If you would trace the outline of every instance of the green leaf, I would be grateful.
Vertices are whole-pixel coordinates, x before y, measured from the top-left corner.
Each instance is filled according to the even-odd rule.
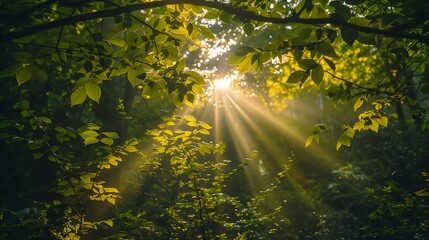
[[[94,144],[100,141],[98,140],[100,139],[98,139],[94,137],[87,137],[89,138],[85,138],[84,143],[85,145],[89,145]]]
[[[101,134],[110,138],[117,139],[119,138],[119,135],[115,132],[101,132]]]
[[[334,62],[324,57],[325,58],[323,58],[326,63],[328,64],[330,68],[334,71],[336,70],[336,67]]]
[[[126,41],[123,39],[110,39],[106,40],[106,41],[116,46],[121,47],[125,45],[126,45]]]
[[[360,32],[358,37],[357,40],[359,42],[363,44],[371,45],[375,45],[376,43],[375,35],[373,34],[371,34]]]
[[[111,138],[103,138],[102,137],[101,142],[109,146],[111,146],[114,142],[115,141]]]
[[[298,61],[298,65],[303,69],[307,71],[309,69],[314,68],[317,64],[315,60],[311,59],[301,59]]]
[[[238,67],[238,70],[241,72],[245,72],[249,70],[252,66],[252,61],[254,54],[255,53],[250,53],[252,54],[248,54],[243,60],[244,61],[241,61]]]
[[[127,73],[127,77],[129,81],[133,87],[137,86],[143,83],[147,75],[144,69],[141,65],[138,65],[134,68],[129,69]]]
[[[32,65],[31,68],[31,78],[40,82],[44,82],[44,81],[48,80],[48,76],[45,70],[40,67],[37,65]]]
[[[85,131],[81,133],[80,132],[80,136],[84,139],[91,137],[98,137],[99,135],[99,133],[93,130],[88,130],[86,131]]]
[[[13,58],[17,61],[23,63],[28,63],[32,62],[32,58],[33,58],[32,54],[27,52],[21,51],[17,51],[19,52],[15,52],[11,53],[12,58]]]
[[[87,96],[85,88],[85,86],[81,86],[77,88],[76,88],[71,95],[71,106],[77,105],[83,103],[85,100]]]
[[[343,39],[348,45],[352,46],[354,42],[355,42],[359,35],[359,32],[353,29],[348,28],[344,27],[342,28],[341,29],[341,35]]]
[[[423,197],[429,197],[429,191],[426,190],[426,189],[422,189],[414,193],[418,196]]]
[[[317,65],[311,72],[311,77],[315,84],[318,85],[323,79],[324,75],[324,71],[321,65]]]
[[[254,25],[251,23],[246,23],[243,27],[244,32],[248,35],[250,36],[253,32],[254,30]]]
[[[27,65],[25,66],[16,72],[16,78],[18,85],[19,86],[24,83],[28,81],[31,77],[31,70],[29,66]]]
[[[219,11],[215,9],[211,9],[211,10],[207,12],[204,16],[204,18],[211,19],[216,19],[219,15]]]
[[[201,85],[197,84],[193,84],[192,87],[192,91],[196,94],[203,94],[204,92],[203,87],[202,89]]]
[[[346,21],[350,20],[351,14],[350,8],[344,5],[340,4],[339,4],[335,6],[335,13],[337,14]]]
[[[17,63],[10,65],[2,69],[0,69],[0,78],[2,77],[6,77],[15,76],[15,75],[23,66],[24,65],[20,63]]]
[[[236,65],[241,63],[246,57],[249,53],[251,53],[255,52],[255,49],[250,47],[245,46],[239,47],[234,51],[233,55],[232,53],[228,59],[228,64],[232,65]]]
[[[317,51],[322,54],[327,56],[336,58],[337,56],[335,50],[332,46],[332,45],[325,41],[325,42],[320,43],[317,48]]]
[[[343,134],[351,139],[353,139],[353,138],[355,134],[355,130],[349,126],[346,126],[343,131]]]
[[[94,82],[90,82],[86,84],[85,83],[85,87],[86,95],[91,99],[98,103],[101,96],[101,90],[98,84],[92,83]]]
[[[337,143],[336,149],[339,150],[340,147],[344,145],[345,146],[346,146],[350,147],[351,139],[348,137],[344,135],[341,135]]]
[[[43,122],[47,124],[51,124],[52,122],[49,118],[45,117],[41,116],[43,117],[39,117],[39,121],[40,120]]]
[[[198,72],[192,71],[184,71],[183,73],[189,76],[188,79],[189,79],[196,83],[202,85],[200,84],[204,84],[206,83],[204,79]]]
[[[210,39],[215,39],[215,37],[211,30],[208,28],[204,26],[199,26],[200,30],[200,31],[202,34],[204,36]]]
[[[189,94],[186,94],[186,99],[189,104],[194,105],[196,100],[196,98],[195,94],[191,93],[187,93]]]
[[[222,11],[219,16],[219,19],[224,22],[226,23],[230,22],[233,16],[233,15],[227,12],[223,11]]]
[[[300,70],[293,72],[288,78],[287,83],[295,83],[304,82],[305,80],[308,76],[306,72],[301,70]]]

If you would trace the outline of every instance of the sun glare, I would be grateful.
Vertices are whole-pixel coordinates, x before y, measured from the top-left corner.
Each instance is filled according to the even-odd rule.
[[[222,78],[220,79],[215,79],[213,83],[215,90],[227,90],[231,88],[232,83],[232,79],[230,78]]]

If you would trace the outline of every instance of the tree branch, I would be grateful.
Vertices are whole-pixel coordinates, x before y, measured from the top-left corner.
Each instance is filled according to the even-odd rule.
[[[409,33],[385,30],[352,24],[334,17],[322,18],[301,18],[293,16],[294,17],[279,18],[263,16],[225,4],[214,1],[200,0],[167,0],[163,1],[156,1],[130,5],[94,12],[74,16],[67,18],[59,19],[52,22],[44,23],[39,25],[33,26],[16,31],[4,33],[0,34],[0,41],[8,41],[28,36],[47,30],[63,26],[71,25],[86,20],[100,19],[101,18],[116,16],[123,13],[127,13],[177,4],[190,4],[212,8],[224,11],[228,13],[237,15],[247,19],[262,22],[277,24],[291,24],[295,23],[302,24],[328,24],[353,29],[362,32],[375,34],[390,37],[417,40],[424,43],[429,43],[429,36]]]

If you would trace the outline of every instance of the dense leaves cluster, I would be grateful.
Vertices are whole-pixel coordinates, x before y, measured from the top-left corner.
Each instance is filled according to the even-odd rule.
[[[111,0],[102,1],[88,0],[18,0],[0,2],[0,80],[0,131],[1,172],[0,239],[95,239],[102,238],[145,239],[333,239],[337,238],[352,239],[423,239],[427,234],[427,165],[429,118],[428,102],[429,86],[429,3],[424,0],[336,0],[246,1],[167,0],[163,1]],[[308,102],[317,101],[320,114],[320,122],[311,127],[307,140],[296,145],[276,132],[271,136],[280,144],[274,148],[284,150],[283,145],[297,154],[297,164],[291,173],[278,169],[290,163],[288,157],[265,177],[273,183],[259,194],[247,192],[235,193],[238,183],[233,180],[245,166],[235,154],[230,161],[218,161],[224,147],[210,139],[211,125],[189,116],[174,116],[173,111],[184,104],[194,106],[205,92],[211,77],[235,71],[242,76],[236,85],[263,100],[267,109],[279,112],[286,111],[300,95]],[[346,162],[321,173],[318,165],[306,163],[307,156],[301,146],[314,149],[313,141],[339,151],[332,155]],[[203,59],[210,43],[225,46],[213,59]],[[307,179],[301,186],[291,179],[300,170]],[[328,99],[344,112],[338,114],[324,102]],[[260,158],[266,161],[275,154],[265,149]],[[358,146],[366,146],[355,151],[341,147],[350,147],[355,140]],[[269,124],[261,123],[261,129],[269,131]],[[123,175],[135,184],[124,184]],[[295,121],[292,125],[300,129],[302,123]],[[353,223],[345,218],[353,215]],[[375,138],[368,132],[379,133]]]

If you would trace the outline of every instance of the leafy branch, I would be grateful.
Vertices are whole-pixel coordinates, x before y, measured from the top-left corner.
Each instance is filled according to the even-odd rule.
[[[0,34],[0,41],[8,41],[28,36],[48,30],[63,26],[72,25],[84,21],[116,16],[120,14],[127,13],[177,4],[190,4],[212,8],[224,11],[228,13],[237,15],[248,20],[277,24],[291,24],[295,23],[302,24],[327,24],[347,28],[366,33],[381,35],[388,37],[401,38],[415,40],[425,43],[429,43],[429,36],[404,32],[400,32],[359,25],[347,22],[334,16],[323,18],[300,18],[296,16],[292,16],[283,18],[263,16],[246,10],[240,9],[230,5],[221,3],[214,1],[186,0],[166,0],[164,1],[159,1],[149,2],[118,7],[111,9],[77,15],[25,28],[17,31],[7,32]]]

